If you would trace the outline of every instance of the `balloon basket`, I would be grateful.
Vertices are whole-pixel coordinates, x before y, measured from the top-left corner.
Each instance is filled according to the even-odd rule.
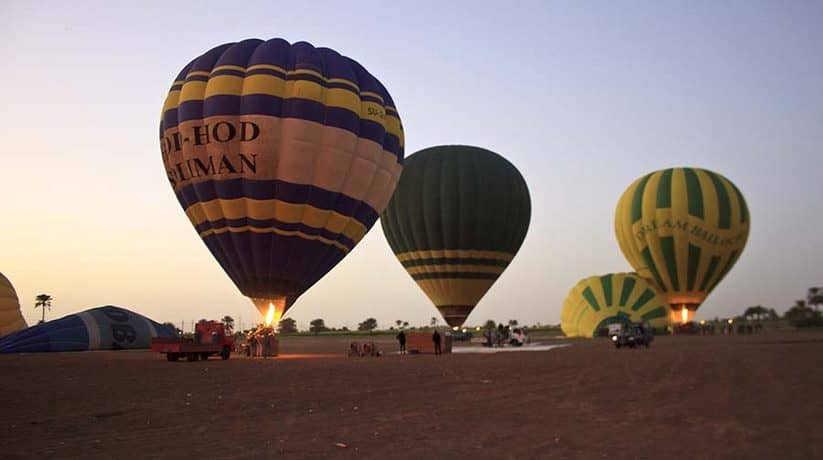
[[[249,336],[245,345],[244,346],[244,351],[247,357],[252,358],[259,358],[276,357],[279,353],[279,341],[276,334],[272,333],[270,328],[257,332]]]
[[[410,332],[406,334],[407,339],[406,346],[407,352],[411,354],[435,354],[435,348],[431,332]],[[441,352],[444,354],[451,353],[452,349],[452,339],[451,335],[441,331],[440,336]]]
[[[261,353],[260,357],[277,357],[279,350],[279,342],[276,336],[271,335],[264,338],[261,342]]]

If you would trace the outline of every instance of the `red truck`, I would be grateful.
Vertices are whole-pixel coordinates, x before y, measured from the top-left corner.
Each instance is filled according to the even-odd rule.
[[[200,321],[195,326],[194,338],[153,338],[151,344],[151,351],[165,353],[168,361],[176,361],[184,356],[188,361],[207,360],[209,356],[219,354],[223,360],[228,360],[235,343],[234,337],[226,335],[225,327],[222,323],[214,321]]]

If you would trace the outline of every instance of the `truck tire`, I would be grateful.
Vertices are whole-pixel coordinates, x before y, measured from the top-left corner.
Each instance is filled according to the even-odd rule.
[[[231,357],[230,356],[231,351],[229,347],[223,347],[223,348],[220,355],[223,360],[227,360]]]
[[[205,352],[200,354],[200,359],[205,361],[209,359],[210,353],[205,353]]]
[[[200,356],[196,353],[190,352],[191,353],[187,353],[187,361],[192,362],[197,361],[199,357]]]
[[[177,353],[171,353],[171,352],[166,354],[167,361],[174,362],[178,361],[179,356],[178,355]]]

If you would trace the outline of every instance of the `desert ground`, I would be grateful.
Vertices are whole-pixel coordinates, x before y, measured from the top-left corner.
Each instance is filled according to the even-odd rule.
[[[440,459],[689,458],[823,458],[823,332],[768,332],[750,336],[696,336],[658,337],[650,349],[614,349],[606,339],[580,340],[538,339],[545,343],[571,343],[569,347],[542,351],[487,354],[416,355],[351,358],[345,356],[350,337],[286,337],[281,345],[282,358],[167,362],[163,357],[146,351],[0,355],[0,458],[159,458],[258,458],[311,459],[334,458]],[[383,336],[380,343],[387,350],[395,350],[392,338]]]

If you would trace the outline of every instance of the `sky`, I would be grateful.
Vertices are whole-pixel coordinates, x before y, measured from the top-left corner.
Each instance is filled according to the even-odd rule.
[[[633,180],[656,169],[691,165],[717,171],[732,180],[746,196],[753,220],[748,245],[737,264],[698,311],[697,319],[734,315],[753,304],[785,311],[812,286],[823,285],[823,204],[823,2],[698,1],[486,2],[415,2],[250,2],[115,2],[0,2],[0,73],[3,108],[0,119],[0,270],[13,282],[30,325],[41,315],[33,309],[35,295],[46,292],[55,298],[48,319],[107,304],[122,305],[163,323],[231,316],[247,327],[260,316],[224,273],[190,225],[164,176],[157,132],[161,107],[172,80],[187,62],[216,45],[248,38],[282,38],[329,47],[357,60],[386,85],[396,104],[405,128],[406,155],[437,144],[471,144],[497,151],[519,168],[530,188],[533,211],[529,232],[518,255],[469,317],[467,324],[516,319],[522,324],[559,324],[562,301],[574,284],[586,276],[632,270],[617,247],[613,229],[614,209],[620,194]],[[392,254],[378,223],[338,266],[300,298],[288,314],[304,329],[313,318],[323,318],[328,326],[352,328],[369,316],[386,328],[397,319],[420,325],[439,315]]]

